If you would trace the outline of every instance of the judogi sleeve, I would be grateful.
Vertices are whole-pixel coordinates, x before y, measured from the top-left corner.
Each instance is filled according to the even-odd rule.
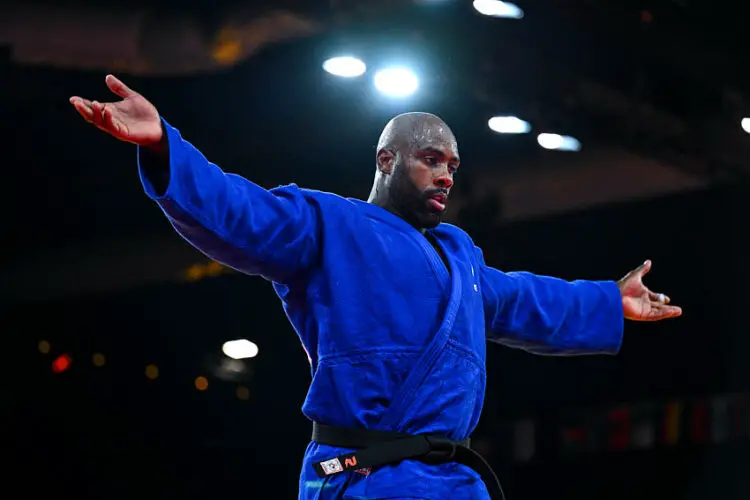
[[[296,185],[290,185],[267,190],[239,176],[226,173],[205,158],[203,154],[182,138],[178,130],[161,120],[168,142],[168,156],[159,157],[144,148],[138,148],[138,162],[140,178],[147,195],[158,204],[176,231],[193,246],[209,257],[243,273],[262,276],[269,280],[279,282],[311,265],[317,256],[319,239],[317,210]]]
[[[525,272],[513,272],[505,273],[486,265],[479,249],[477,249],[480,263],[479,271],[488,340],[511,347],[523,349],[535,354],[568,356],[590,354],[618,354],[621,345],[624,327],[624,318],[621,295],[617,284],[612,281],[567,281],[552,277],[540,276]]]

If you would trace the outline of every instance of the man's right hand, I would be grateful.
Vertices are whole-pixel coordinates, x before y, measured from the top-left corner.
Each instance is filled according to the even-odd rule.
[[[116,102],[101,103],[97,101],[92,101],[76,96],[70,98],[71,103],[86,121],[120,140],[146,147],[153,147],[158,145],[163,138],[163,131],[159,113],[155,107],[144,97],[131,89],[113,75],[107,75],[105,79],[106,84],[111,91],[123,99]]]

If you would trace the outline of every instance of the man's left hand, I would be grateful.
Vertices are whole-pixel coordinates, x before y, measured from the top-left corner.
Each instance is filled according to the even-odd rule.
[[[679,316],[683,313],[680,307],[670,305],[670,298],[666,295],[652,292],[644,285],[641,278],[651,270],[652,262],[648,260],[617,282],[621,293],[624,315],[626,319],[641,321],[655,321]]]

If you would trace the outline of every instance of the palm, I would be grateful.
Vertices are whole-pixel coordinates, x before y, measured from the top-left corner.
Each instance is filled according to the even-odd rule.
[[[625,318],[640,321],[653,321],[680,316],[682,312],[680,307],[669,305],[670,301],[669,297],[651,291],[643,284],[643,276],[651,270],[651,261],[646,261],[643,265],[629,273],[618,282],[622,298],[623,311]]]
[[[144,146],[150,145],[160,141],[162,137],[161,123],[158,111],[145,97],[130,89],[123,83],[112,75],[108,75],[105,81],[111,91],[123,99],[119,101],[106,103],[101,103],[78,97],[71,97],[70,101],[85,120],[113,136],[121,140]]]
[[[135,96],[129,97],[117,102],[104,104],[107,108],[111,107],[112,120],[116,127],[116,130],[123,135],[118,138],[132,142],[138,143],[149,138],[154,135],[154,131],[155,125],[159,125],[159,115],[155,107],[142,96],[137,93]],[[106,109],[105,115],[110,110]]]
[[[630,318],[647,316],[651,313],[652,307],[650,302],[648,290],[640,279],[629,281],[621,290],[623,301],[622,301],[625,316]]]

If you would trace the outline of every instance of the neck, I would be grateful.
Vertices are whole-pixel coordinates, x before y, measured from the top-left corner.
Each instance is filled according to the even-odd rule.
[[[369,203],[380,207],[388,211],[402,219],[423,234],[424,234],[426,230],[420,227],[408,218],[403,215],[390,201],[387,196],[379,195],[377,190],[374,187],[367,201]]]

